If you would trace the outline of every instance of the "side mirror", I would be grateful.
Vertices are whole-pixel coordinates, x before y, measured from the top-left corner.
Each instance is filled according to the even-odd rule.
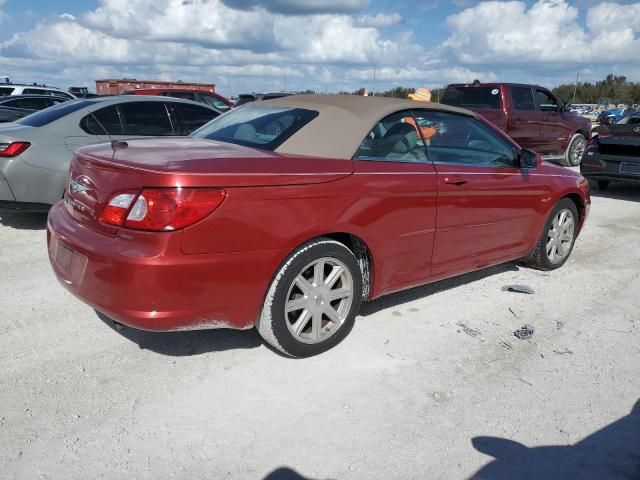
[[[536,168],[538,165],[537,158],[537,154],[531,150],[521,149],[519,156],[519,162],[520,168],[529,168],[527,169]]]

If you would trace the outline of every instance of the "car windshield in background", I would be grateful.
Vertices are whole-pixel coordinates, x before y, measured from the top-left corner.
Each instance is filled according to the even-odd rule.
[[[223,112],[230,110],[230,107],[222,101],[214,97],[207,95],[202,95],[201,98],[205,101],[203,102]]]
[[[445,90],[442,103],[447,105],[465,108],[492,109],[500,109],[500,100],[499,89],[495,87],[450,87]]]
[[[308,123],[318,115],[317,111],[298,108],[291,108],[252,103],[233,110],[217,118],[192,134],[195,137],[226,142],[267,150],[274,150],[288,138]]]
[[[35,127],[41,127],[59,119],[67,115],[97,102],[96,100],[76,100],[65,102],[60,104],[32,114],[25,117],[16,122],[17,123],[23,125]]]

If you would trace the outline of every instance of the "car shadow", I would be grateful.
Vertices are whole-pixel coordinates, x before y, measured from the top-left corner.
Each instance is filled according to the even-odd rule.
[[[601,190],[596,186],[592,185],[591,192],[591,197],[598,197],[630,201],[640,202],[640,183],[612,182],[606,190]]]
[[[505,480],[509,479],[528,480],[538,479],[553,480],[579,479],[584,480],[618,479],[623,480],[640,479],[640,400],[637,401],[630,414],[597,431],[573,445],[542,446],[529,448],[515,441],[493,437],[476,437],[471,440],[475,449],[495,459],[471,476],[469,480]]]
[[[200,355],[206,353],[237,349],[249,349],[261,346],[263,342],[256,329],[245,330],[217,329],[177,332],[153,332],[136,329],[121,325],[102,313],[95,311],[98,317],[113,330],[127,339],[137,344],[141,349],[149,350],[162,355],[178,357]]]
[[[285,467],[280,467],[273,471],[263,478],[263,480],[313,480],[308,477],[304,477],[291,468]]]
[[[391,294],[386,295],[377,299],[362,304],[359,315],[364,316],[371,315],[385,309],[395,307],[401,304],[417,300],[432,295],[498,274],[510,271],[519,271],[520,267],[515,262],[509,262],[447,279],[421,286]]]
[[[0,209],[0,224],[11,228],[29,230],[40,230],[46,228],[47,220],[47,213],[43,212],[28,212],[5,209]]]

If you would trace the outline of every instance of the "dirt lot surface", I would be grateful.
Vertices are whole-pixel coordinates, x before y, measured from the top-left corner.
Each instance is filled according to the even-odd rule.
[[[44,215],[0,213],[0,478],[112,479],[256,479],[269,478],[368,479],[508,479],[640,478],[640,344],[640,188],[614,185],[605,194],[595,191],[591,215],[567,265],[556,272],[540,272],[509,264],[395,295],[365,305],[350,336],[335,349],[319,357],[303,360],[286,359],[266,347],[255,331],[214,331],[162,334],[117,329],[64,290],[56,281],[47,260]],[[536,327],[532,338],[520,341],[512,333],[527,322]],[[501,291],[506,284],[525,284],[534,289],[533,295]]]

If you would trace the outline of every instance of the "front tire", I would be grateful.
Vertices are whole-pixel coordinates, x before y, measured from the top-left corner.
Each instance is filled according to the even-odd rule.
[[[530,266],[542,270],[553,270],[559,268],[567,261],[573,248],[577,234],[579,218],[577,208],[574,202],[569,199],[565,198],[560,200],[556,206],[552,210],[546,223],[542,234],[531,257]]]
[[[583,154],[586,148],[587,142],[585,136],[579,133],[573,135],[563,158],[562,164],[565,166],[573,166],[571,167],[579,166],[581,162]]]
[[[610,183],[610,181],[604,180],[598,180],[597,182],[599,190],[603,191],[607,189],[609,187]]]
[[[346,337],[352,328],[361,303],[362,291],[362,276],[356,257],[344,244],[327,238],[319,238],[301,246],[289,256],[274,277],[264,302],[261,314],[256,326],[263,339],[276,349],[292,357],[307,357],[323,353],[336,345]]]

